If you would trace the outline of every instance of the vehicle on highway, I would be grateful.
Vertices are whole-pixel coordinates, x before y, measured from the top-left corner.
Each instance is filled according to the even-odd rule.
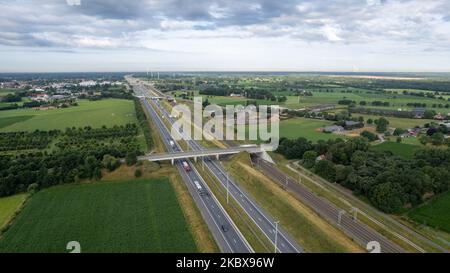
[[[196,185],[197,191],[198,191],[200,195],[205,195],[208,193],[205,190],[198,181],[194,181],[195,187]]]
[[[221,225],[221,228],[223,232],[227,232],[228,231],[228,227],[225,225]]]
[[[182,162],[183,167],[185,170],[187,172],[191,171],[191,168],[189,164],[185,161]]]

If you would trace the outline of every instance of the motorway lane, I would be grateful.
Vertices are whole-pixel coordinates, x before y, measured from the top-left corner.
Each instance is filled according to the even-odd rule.
[[[353,238],[357,239],[361,244],[365,245],[369,242],[374,241],[379,242],[381,246],[381,252],[386,253],[395,253],[404,252],[404,250],[383,236],[366,225],[353,219],[354,218],[346,213],[342,215],[340,225],[338,223],[339,214],[341,210],[326,200],[314,194],[300,184],[294,179],[288,176],[270,163],[263,160],[258,160],[256,163],[263,171],[267,175],[271,177],[282,186],[286,188],[296,196],[301,202],[306,204],[311,207],[323,217],[335,224],[340,226],[342,230],[348,234]]]
[[[214,237],[223,252],[244,253],[254,252],[253,251],[248,243],[232,221],[218,201],[209,189],[190,161],[186,160],[190,165],[193,170],[188,172],[183,168],[181,160],[176,160],[175,163],[179,171],[187,185],[190,192],[196,202]],[[169,152],[174,152],[181,151],[181,147],[177,144],[174,148],[169,143],[172,138],[162,122],[147,101],[143,100],[145,106],[159,130],[166,147]],[[200,185],[206,189],[201,195],[195,186],[194,181],[197,181]]]
[[[255,201],[251,199],[245,191],[239,187],[235,181],[227,175],[220,163],[210,158],[205,158],[205,165],[210,171],[222,184],[225,189],[227,186],[227,178],[230,196],[232,196],[242,208],[272,243],[275,243],[275,220],[270,217],[267,213],[257,206]],[[277,252],[290,253],[299,253],[304,252],[303,248],[291,237],[287,233],[279,224],[277,235]],[[196,140],[188,140],[189,146],[194,150],[202,150],[204,149]],[[172,124],[174,121],[167,111],[156,101],[153,102],[169,120]]]

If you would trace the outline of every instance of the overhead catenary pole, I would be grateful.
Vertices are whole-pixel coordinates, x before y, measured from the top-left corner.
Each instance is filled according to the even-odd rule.
[[[227,172],[226,181],[226,199],[228,205],[229,202],[229,175]]]
[[[278,225],[279,221],[275,221],[275,234],[274,247],[274,251],[276,254],[277,250],[277,243],[278,229]]]

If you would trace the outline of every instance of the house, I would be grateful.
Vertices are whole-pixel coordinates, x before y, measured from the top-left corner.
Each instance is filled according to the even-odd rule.
[[[324,155],[320,155],[316,158],[316,162],[321,161],[326,159],[326,156]]]
[[[323,132],[327,133],[340,132],[344,131],[344,127],[336,125],[329,125],[331,126],[327,126],[323,128]]]
[[[46,102],[50,99],[49,98],[48,94],[44,94],[46,93],[42,94],[36,94],[32,97],[31,98],[32,101]]]
[[[438,114],[434,116],[435,121],[436,120],[440,120],[441,121],[446,119],[446,117],[440,113],[438,113]]]
[[[408,136],[413,137],[418,137],[416,136],[420,133],[421,129],[419,128],[415,128],[411,129],[408,129],[407,137]]]
[[[344,123],[344,127],[346,130],[350,130],[358,128],[360,128],[364,127],[364,123],[355,121],[345,121]]]

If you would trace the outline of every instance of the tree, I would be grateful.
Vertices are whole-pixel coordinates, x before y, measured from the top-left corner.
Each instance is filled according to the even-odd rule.
[[[381,119],[375,120],[376,127],[376,131],[380,133],[384,133],[387,129],[389,124],[389,121],[383,117],[379,118]]]
[[[136,164],[137,160],[137,158],[136,153],[132,152],[128,152],[126,155],[125,161],[128,166],[132,166],[132,165]]]
[[[362,132],[361,132],[360,136],[361,136],[367,139],[371,142],[378,140],[378,136],[375,134],[369,131],[365,130]]]
[[[424,118],[427,119],[433,119],[436,114],[436,111],[434,110],[426,110],[424,113]]]
[[[99,168],[95,168],[93,174],[93,178],[98,181],[99,180],[103,177],[102,176],[101,169]]]
[[[308,151],[303,154],[303,164],[306,168],[310,168],[314,167],[315,162],[318,155],[317,152],[313,151]]]
[[[209,105],[210,105],[208,98],[206,98],[206,100],[202,102],[202,107],[204,108],[208,106]]]
[[[327,160],[319,160],[315,165],[314,169],[315,173],[332,182],[336,181],[335,180],[336,175],[336,171],[333,163]]]
[[[379,208],[385,212],[391,213],[399,211],[403,204],[400,196],[403,194],[398,191],[397,186],[393,185],[394,184],[387,182],[389,183],[383,183],[375,186],[371,192],[370,196],[370,200]]]
[[[136,169],[134,174],[136,178],[143,176],[142,175],[142,171],[140,169]]]
[[[367,124],[372,125],[373,123],[373,119],[369,118],[368,120],[367,118]]]
[[[438,146],[443,145],[445,139],[443,134],[439,132],[440,133],[436,133],[431,136],[431,141],[433,145]]]
[[[394,136],[400,136],[405,133],[407,132],[407,131],[401,128],[396,128],[393,133]]]
[[[105,168],[110,172],[114,170],[120,166],[120,161],[114,157],[108,154],[103,156],[102,165]]]

